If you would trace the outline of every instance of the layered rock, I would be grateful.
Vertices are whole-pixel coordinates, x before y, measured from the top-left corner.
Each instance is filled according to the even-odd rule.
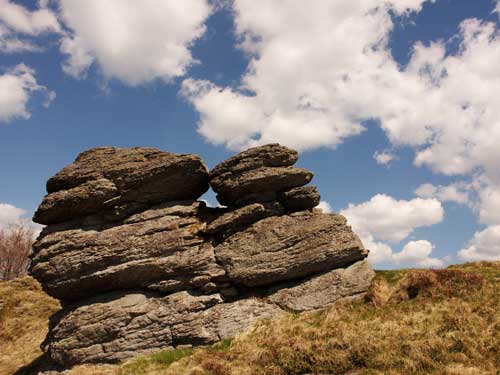
[[[123,148],[103,147],[89,150],[80,154],[74,163],[64,168],[47,182],[47,195],[35,214],[34,221],[43,224],[50,224],[67,221],[81,216],[110,210],[114,208],[133,203],[158,203],[166,201],[189,199],[196,199],[208,190],[208,171],[201,159],[195,155],[184,155],[165,152],[151,148]]]
[[[94,230],[87,228],[56,231],[43,236],[34,246],[32,273],[44,286],[49,294],[64,301],[75,300],[94,295],[96,290],[103,292],[111,290],[140,288],[161,291],[165,293],[194,288],[209,289],[212,279],[224,274],[222,267],[216,263],[213,245],[200,236],[199,231],[206,225],[198,215],[204,204],[196,202],[189,205],[176,203],[156,207],[131,216],[118,225],[101,230]]]
[[[292,167],[298,159],[297,152],[277,144],[271,144],[263,146],[252,148],[233,157],[217,165],[210,173],[210,185],[217,194],[218,201],[224,206],[241,206],[258,202],[283,201],[290,201],[290,197],[285,196],[287,191],[303,186],[310,182],[313,177],[313,173],[305,169]],[[297,206],[298,210],[314,208],[319,202],[319,194],[314,190],[302,190],[302,196],[312,196],[309,200],[302,198],[303,204]],[[292,211],[295,209],[291,204]]]
[[[299,214],[271,217],[257,222],[243,231],[232,235],[215,248],[216,259],[224,268],[228,276],[233,282],[249,287],[263,286],[279,282],[301,278],[362,260],[366,257],[367,253],[359,239],[346,224],[345,218],[339,215],[303,212]]]
[[[43,349],[53,361],[64,366],[93,362],[116,362],[141,353],[184,345],[206,344],[230,337],[248,328],[258,319],[271,317],[287,311],[306,311],[321,308],[340,299],[361,295],[367,288],[374,273],[365,259],[368,253],[342,216],[313,210],[321,198],[315,187],[305,186],[312,178],[312,172],[292,166],[298,159],[296,151],[274,144],[249,149],[216,166],[209,174],[201,159],[194,155],[179,155],[148,148],[118,149],[110,147],[93,149],[83,153],[48,182],[46,195],[33,220],[50,225],[45,228],[34,246],[31,271],[49,294],[60,299],[64,307],[53,319]],[[197,200],[208,188],[208,182],[217,193],[219,202],[228,207],[212,208]]]
[[[300,312],[319,309],[327,305],[342,299],[361,296],[369,287],[374,272],[368,262],[365,260],[354,263],[346,268],[337,268],[319,275],[315,275],[305,280],[285,284],[281,284],[277,287],[272,287],[267,291],[268,300],[289,311]]]
[[[244,299],[230,303],[225,303],[219,294],[203,295],[193,295],[184,291],[165,296],[141,292],[118,293],[106,295],[90,300],[67,311],[64,316],[52,330],[45,341],[44,348],[56,362],[71,365],[87,362],[116,362],[138,354],[142,354],[162,349],[172,348],[179,345],[202,345],[232,337],[237,333],[250,327],[256,319],[269,318],[281,312],[280,308],[275,305],[263,302],[253,298]]]

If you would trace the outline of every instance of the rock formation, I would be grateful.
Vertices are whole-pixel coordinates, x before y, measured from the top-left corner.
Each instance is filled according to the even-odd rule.
[[[315,208],[321,199],[315,187],[306,186],[314,176],[309,170],[293,167],[298,158],[296,151],[275,144],[248,149],[218,165],[209,173],[199,156],[175,154],[149,148],[122,149],[107,147],[88,150],[48,181],[46,196],[34,216],[35,221],[47,225],[36,242],[33,250],[31,272],[49,294],[61,300],[64,308],[53,317],[43,349],[54,362],[65,367],[85,363],[116,362],[139,354],[182,345],[203,345],[230,337],[248,328],[259,319],[272,317],[287,311],[299,312],[318,309],[344,298],[363,295],[374,274],[365,259],[368,253],[341,215],[323,213]],[[211,185],[224,207],[212,208],[197,200]]]

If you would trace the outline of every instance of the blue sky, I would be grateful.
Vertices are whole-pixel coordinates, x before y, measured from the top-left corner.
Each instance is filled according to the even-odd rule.
[[[496,162],[500,156],[494,141],[500,141],[500,74],[499,14],[494,12],[500,4],[492,0],[376,0],[318,1],[304,10],[301,1],[238,1],[230,2],[148,0],[141,2],[112,0],[105,5],[98,1],[0,1],[0,227],[33,213],[45,193],[45,181],[85,149],[97,146],[150,146],[174,152],[200,154],[210,168],[242,148],[273,141],[301,150],[299,165],[312,170],[323,199],[322,207],[344,213],[373,254],[369,256],[378,267],[435,266],[480,259],[500,259],[500,168]],[[209,192],[205,198],[215,205],[215,198]]]

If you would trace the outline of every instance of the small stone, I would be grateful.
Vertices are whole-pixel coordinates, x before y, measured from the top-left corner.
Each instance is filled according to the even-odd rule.
[[[312,209],[317,206],[320,202],[320,195],[316,187],[312,186],[307,186],[305,187],[300,187],[289,190],[285,192],[280,195],[279,200],[283,205],[287,211],[292,212]]]

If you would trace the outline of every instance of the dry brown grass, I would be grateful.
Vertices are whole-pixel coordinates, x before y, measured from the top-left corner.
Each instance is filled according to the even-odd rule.
[[[45,337],[48,327],[48,318],[60,308],[58,302],[47,295],[42,291],[40,285],[33,279],[28,276],[10,281],[0,281],[0,374],[5,375],[13,374],[19,368],[28,364],[41,355],[40,344]]]
[[[254,374],[277,375],[322,374],[391,375],[423,374],[456,375],[478,374],[499,375],[500,371],[500,299],[498,291],[500,284],[500,263],[482,263],[436,271],[422,270],[383,273],[375,281],[365,303],[358,302],[334,306],[321,312],[301,315],[286,315],[271,322],[262,323],[252,331],[235,339],[227,351],[211,352],[204,349],[197,351],[191,356],[172,364],[162,375],[247,375]]]
[[[232,341],[183,353],[165,351],[135,359],[119,366],[79,366],[66,375],[300,375],[309,374],[368,375],[402,375],[419,374],[452,375],[500,375],[500,262],[483,262],[451,267],[444,270],[411,270],[379,272],[365,300],[339,304],[318,312],[299,315],[286,314],[279,318],[259,323],[252,331],[241,335]]]

